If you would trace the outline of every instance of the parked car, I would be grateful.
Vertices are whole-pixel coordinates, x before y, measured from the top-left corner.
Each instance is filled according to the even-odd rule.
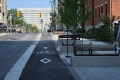
[[[48,29],[47,32],[51,32],[51,29]]]

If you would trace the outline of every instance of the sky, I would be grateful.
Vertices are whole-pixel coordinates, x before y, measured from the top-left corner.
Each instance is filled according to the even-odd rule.
[[[51,8],[51,3],[49,2],[54,0],[7,0],[7,10],[21,8]]]

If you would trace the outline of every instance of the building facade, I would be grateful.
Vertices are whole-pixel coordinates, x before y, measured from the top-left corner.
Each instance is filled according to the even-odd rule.
[[[51,15],[50,17],[51,8],[18,8],[18,10],[19,12],[20,10],[23,15],[24,21],[27,23],[36,25],[39,29],[41,29],[46,25],[50,25],[51,21],[50,22]],[[40,18],[40,11],[42,14],[42,15]],[[42,19],[42,22],[44,23],[41,23],[41,19]]]
[[[4,23],[7,24],[7,4],[6,0],[0,0],[0,23]]]
[[[90,8],[94,13],[91,18],[90,20],[86,21],[85,25],[86,27],[90,26],[94,26],[99,27],[101,25],[102,25],[99,18],[100,18],[101,14],[109,14],[111,16],[115,15],[116,16],[120,16],[120,9],[119,11],[120,5],[119,6],[120,0],[87,0],[87,5],[85,5],[90,7]]]

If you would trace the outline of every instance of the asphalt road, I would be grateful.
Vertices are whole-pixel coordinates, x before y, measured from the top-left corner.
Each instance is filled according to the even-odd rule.
[[[22,72],[21,76],[20,76],[19,80],[75,80],[74,78],[67,67],[64,63],[59,56],[57,52],[53,41],[52,42],[52,37],[48,34],[44,34],[43,36],[42,34],[40,41],[34,50],[31,56]]]
[[[12,33],[14,34],[10,33],[12,34],[8,34],[0,37],[0,80],[3,80],[4,78],[7,73],[16,62],[23,54],[28,48],[30,45],[34,44],[34,43],[38,37],[39,34],[34,33],[36,34],[28,33],[30,34],[24,33]]]

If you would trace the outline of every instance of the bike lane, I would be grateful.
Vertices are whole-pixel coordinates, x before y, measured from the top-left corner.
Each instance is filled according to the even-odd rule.
[[[19,80],[75,80],[74,78],[65,64],[61,59],[59,56],[59,55],[56,49],[53,40],[52,42],[52,38],[50,34],[43,34],[41,37],[41,38],[38,44],[32,54],[25,67],[22,72],[21,76],[20,76]]]

